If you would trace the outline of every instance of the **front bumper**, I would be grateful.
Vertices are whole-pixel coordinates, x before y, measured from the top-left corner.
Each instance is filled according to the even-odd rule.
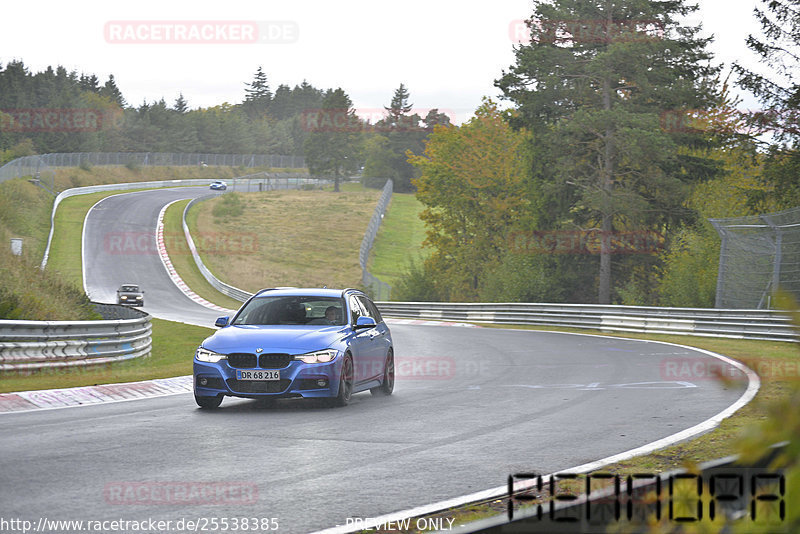
[[[213,396],[224,395],[248,398],[268,398],[291,397],[320,398],[334,397],[338,395],[340,373],[342,358],[341,356],[328,363],[308,364],[298,361],[293,361],[286,367],[277,369],[280,373],[280,381],[238,381],[236,373],[237,369],[230,367],[226,359],[216,363],[201,362],[195,358],[193,362],[194,392],[196,396]],[[317,381],[324,381],[325,385],[321,387]],[[265,370],[259,368],[241,370]]]

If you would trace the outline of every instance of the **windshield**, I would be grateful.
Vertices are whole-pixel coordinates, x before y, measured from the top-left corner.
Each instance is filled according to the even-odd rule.
[[[301,296],[259,296],[249,301],[240,311],[235,318],[232,324],[237,325],[317,325],[321,326],[338,325],[344,325],[346,314],[342,313],[344,302],[341,297]]]
[[[139,290],[138,286],[132,285],[126,285],[121,287],[121,291],[126,292],[139,292]]]

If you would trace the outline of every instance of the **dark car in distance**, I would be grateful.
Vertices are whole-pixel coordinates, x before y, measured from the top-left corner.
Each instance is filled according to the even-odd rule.
[[[135,284],[123,284],[117,291],[117,303],[121,304],[137,306],[143,306],[143,295],[144,291],[140,290],[139,286]]]

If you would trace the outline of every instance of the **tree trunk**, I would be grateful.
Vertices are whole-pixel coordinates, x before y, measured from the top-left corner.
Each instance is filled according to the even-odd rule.
[[[600,263],[598,295],[598,304],[610,304],[611,282],[611,256],[610,241],[613,228],[613,215],[611,203],[611,196],[613,192],[614,162],[614,132],[611,126],[606,128],[604,143],[604,157],[601,181],[601,193],[602,197],[601,214],[601,240]],[[607,76],[603,81],[603,108],[609,112],[611,108],[611,83]]]

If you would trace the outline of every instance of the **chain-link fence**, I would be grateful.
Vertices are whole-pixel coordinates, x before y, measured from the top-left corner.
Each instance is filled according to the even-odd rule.
[[[765,215],[709,220],[722,238],[716,296],[716,307],[738,309],[766,309],[771,307],[771,298],[774,291],[778,289],[791,293],[800,300],[800,207]]]
[[[393,190],[393,182],[390,178],[386,183],[362,241],[359,254],[359,263],[362,269],[362,282],[368,290],[373,298],[377,300],[388,300],[391,292],[391,286],[380,280],[370,273],[367,269],[367,262],[375,238],[391,198]]]
[[[0,167],[0,182],[10,179],[30,176],[45,181],[46,177],[52,175],[52,169],[58,167],[73,167],[82,165],[117,166],[125,165],[146,166],[225,166],[251,168],[256,167],[291,168],[305,168],[305,160],[302,156],[251,154],[217,154],[177,153],[91,152],[89,153],[54,153],[18,158]]]

